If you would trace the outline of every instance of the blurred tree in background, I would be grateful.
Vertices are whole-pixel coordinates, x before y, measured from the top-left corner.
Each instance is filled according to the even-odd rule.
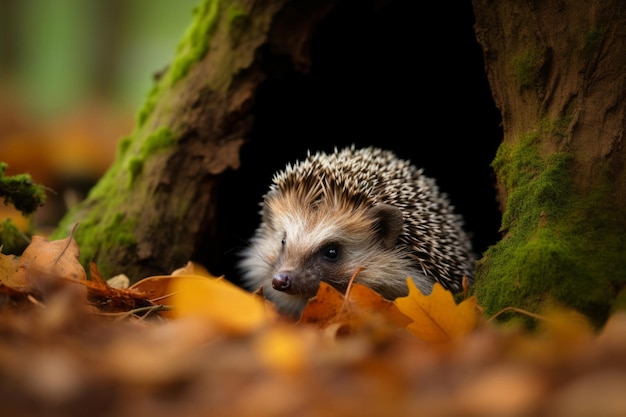
[[[117,140],[132,130],[135,114],[152,83],[151,75],[162,70],[173,57],[177,43],[187,26],[197,0],[54,0],[0,0],[0,138],[0,161],[8,164],[7,174],[30,173],[33,179],[51,189],[47,204],[34,215],[35,227],[43,231],[53,227],[69,205],[78,201],[113,161]],[[29,221],[2,204],[0,208],[0,218],[13,217],[21,229],[29,228]]]

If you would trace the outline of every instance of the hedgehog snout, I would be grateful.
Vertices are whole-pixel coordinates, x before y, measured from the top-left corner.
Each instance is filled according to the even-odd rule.
[[[281,271],[273,276],[272,286],[275,290],[283,292],[287,291],[291,288],[293,280],[292,275],[293,273],[289,271]]]

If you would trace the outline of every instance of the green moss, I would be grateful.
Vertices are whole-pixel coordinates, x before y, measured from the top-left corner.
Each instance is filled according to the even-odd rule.
[[[219,0],[204,0],[204,2],[193,10],[194,18],[191,24],[186,31],[182,40],[177,47],[176,55],[171,64],[163,76],[154,83],[137,115],[137,126],[142,127],[151,115],[163,92],[168,87],[170,87],[186,75],[193,64],[203,58],[209,48],[210,40],[217,26],[217,22],[219,14]]]
[[[134,137],[130,136],[126,136],[121,139],[120,140],[117,147],[117,153],[116,158],[121,159],[125,156],[132,143]]]
[[[249,14],[242,8],[239,5],[233,4],[227,8],[226,13],[229,31],[229,34],[234,41],[237,43],[241,35],[250,22]]]
[[[134,158],[130,158],[127,164],[129,173],[130,175],[129,180],[129,184],[132,184],[142,171],[144,162],[143,159],[132,157]]]
[[[128,159],[126,166],[129,173],[129,185],[133,184],[135,180],[142,171],[144,166],[144,161],[149,157],[160,151],[166,150],[176,144],[176,139],[170,129],[162,127],[144,139],[140,146],[139,152],[134,156]]]
[[[7,254],[13,254],[17,255],[21,254],[30,242],[29,237],[20,231],[13,221],[10,219],[5,219],[0,225],[0,248],[2,253]]]
[[[0,196],[4,201],[5,205],[11,204],[24,215],[29,215],[33,213],[40,207],[44,205],[46,198],[43,186],[34,182],[29,174],[20,174],[12,176],[5,176],[4,174],[8,166],[6,163],[0,163]]]
[[[542,65],[544,57],[541,51],[533,50],[521,55],[520,55],[513,59],[513,66],[515,79],[520,91],[537,85],[539,80]]]
[[[156,152],[167,149],[171,147],[176,144],[176,140],[171,130],[165,127],[162,127],[146,138],[141,145],[140,154],[145,157],[151,155]]]
[[[205,0],[203,4],[194,9],[194,19],[191,25],[187,30],[182,40],[177,49],[177,54],[167,73],[167,84],[172,85],[185,76],[192,65],[203,57],[209,49],[210,39],[217,27],[216,23],[219,15],[219,0]]]
[[[85,218],[81,220],[74,233],[74,237],[80,246],[80,263],[88,270],[89,263],[95,259],[100,251],[107,253],[113,250],[131,253],[136,250],[137,241],[134,232],[138,222],[136,219],[127,219],[122,213],[113,213],[112,209],[101,215],[93,210],[87,210]],[[76,216],[71,215],[64,218],[62,222],[52,235],[50,239],[58,239],[67,237],[68,231],[72,226],[66,222]],[[97,266],[105,279],[121,271],[112,271],[110,266],[105,263],[100,264],[96,261]],[[116,207],[116,197],[111,196],[110,207]]]
[[[492,165],[508,190],[506,209],[502,221],[502,230],[507,233],[500,242],[487,250],[477,266],[476,282],[472,290],[489,316],[506,307],[519,307],[535,312],[543,311],[547,303],[560,303],[580,311],[599,325],[606,319],[616,286],[621,286],[626,278],[626,259],[625,246],[626,222],[624,213],[616,213],[608,202],[611,192],[609,175],[604,184],[586,195],[578,195],[572,180],[575,162],[571,154],[556,153],[542,159],[538,149],[542,138],[536,133],[523,136],[515,146],[502,144]]]
[[[151,114],[157,103],[162,91],[161,82],[157,81],[151,88],[147,95],[145,100],[138,113],[137,118],[137,123],[138,127],[143,126]]]
[[[572,116],[568,114],[566,116],[556,119],[549,119],[545,118],[539,121],[539,130],[542,136],[546,137],[548,136],[565,137],[572,120]]]

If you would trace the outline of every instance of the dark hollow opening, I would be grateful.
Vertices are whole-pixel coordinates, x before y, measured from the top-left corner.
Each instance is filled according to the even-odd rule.
[[[308,149],[330,151],[351,144],[389,148],[403,159],[409,159],[427,175],[436,179],[440,189],[448,195],[458,212],[465,216],[466,230],[472,235],[475,252],[479,255],[499,240],[500,215],[496,198],[494,178],[490,164],[501,140],[500,115],[493,102],[485,74],[482,53],[474,34],[470,0],[450,3],[389,1],[386,7],[377,8],[369,2],[349,1],[341,3],[317,27],[311,46],[311,69],[307,75],[294,70],[288,57],[271,55],[268,51],[262,52],[267,79],[259,88],[255,98],[254,125],[249,142],[242,148],[241,169],[227,172],[223,177],[218,208],[219,233],[223,250],[215,259],[201,259],[213,273],[238,283],[238,273],[234,268],[238,252],[252,235],[259,222],[259,202],[269,186],[274,172],[284,167],[286,163],[304,158]]]

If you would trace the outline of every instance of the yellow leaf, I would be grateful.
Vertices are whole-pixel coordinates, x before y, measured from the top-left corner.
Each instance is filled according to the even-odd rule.
[[[295,332],[293,328],[284,326],[276,326],[261,334],[256,343],[256,350],[263,362],[272,369],[288,373],[298,371],[304,367],[306,360],[306,354],[305,341],[301,334]]]
[[[411,279],[407,279],[409,290],[408,296],[397,298],[394,302],[398,309],[413,321],[406,328],[416,336],[428,342],[443,343],[457,340],[475,329],[478,317],[476,307],[476,297],[470,297],[459,304],[455,303],[452,293],[444,289],[441,284],[435,282],[431,294],[427,296],[422,294]]]
[[[221,278],[215,279],[191,275],[179,275],[171,278],[169,291],[172,295],[173,314],[174,318],[187,317],[199,317],[227,331],[235,333],[247,333],[256,330],[267,322],[267,317],[264,304],[254,295]]]
[[[186,265],[173,271],[171,275],[175,276],[180,275],[194,275],[207,277],[214,278],[214,277],[205,267],[200,264],[190,261],[188,261]]]

